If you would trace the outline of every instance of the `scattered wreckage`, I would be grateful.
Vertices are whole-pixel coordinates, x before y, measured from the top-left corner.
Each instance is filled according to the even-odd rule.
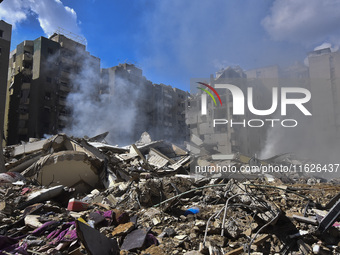
[[[246,174],[225,176],[209,173],[202,175],[190,171],[190,165],[197,163],[201,165],[232,164],[239,168],[244,165],[257,165],[259,160],[238,154],[208,157],[194,157],[185,150],[167,141],[153,141],[146,132],[137,143],[124,147],[113,146],[103,142],[105,134],[89,139],[70,138],[64,134],[59,134],[45,140],[39,140],[20,145],[6,147],[4,151],[7,173],[0,173],[0,254],[99,254],[184,254],[188,255],[205,254],[340,254],[340,186],[336,179],[331,183],[300,175],[256,175]],[[261,163],[282,164],[302,164],[287,154],[271,158]]]

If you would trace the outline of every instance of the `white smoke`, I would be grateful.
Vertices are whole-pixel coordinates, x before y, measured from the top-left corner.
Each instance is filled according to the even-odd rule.
[[[114,84],[110,87],[105,86],[106,84],[100,84],[100,65],[99,60],[88,55],[84,52],[80,51],[73,57],[80,66],[80,73],[72,73],[70,78],[72,89],[67,98],[67,107],[70,109],[71,115],[66,127],[62,132],[77,137],[82,137],[86,136],[91,137],[109,131],[106,141],[112,144],[126,145],[136,141],[136,137],[140,136],[141,133],[136,134],[136,125],[144,126],[142,115],[137,117],[138,111],[137,103],[141,93],[137,86],[126,79],[120,78],[116,76]],[[137,119],[140,121],[138,124]]]
[[[51,35],[60,27],[76,34],[80,34],[80,29],[78,25],[77,19],[77,15],[74,9],[64,5],[61,0],[45,0],[41,1],[37,0],[4,0],[0,6],[0,18],[13,25],[14,30],[18,24],[23,22],[29,18],[36,17],[41,27],[46,35],[49,36]]]
[[[325,0],[321,1],[317,0],[275,0],[268,15],[263,19],[262,24],[265,29],[274,40],[296,42],[309,46],[320,42],[326,39],[334,43],[338,42],[340,38],[339,32],[340,14],[339,16],[340,0]]]

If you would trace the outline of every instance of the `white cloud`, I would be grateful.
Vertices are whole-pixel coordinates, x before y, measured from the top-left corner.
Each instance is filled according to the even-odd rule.
[[[29,9],[29,5],[27,1],[17,0],[6,0],[1,3],[0,8],[0,18],[13,25],[13,28],[15,28],[17,23],[19,23],[27,19],[28,16],[30,12]]]
[[[262,24],[273,40],[296,42],[301,43],[308,46],[313,44],[320,43],[326,40],[334,43],[340,39],[339,29],[340,19],[340,0],[275,0],[269,14],[262,20]]]
[[[13,25],[14,29],[18,23],[22,22],[33,15],[36,15],[41,27],[47,36],[51,35],[60,27],[76,34],[80,34],[80,30],[77,21],[77,15],[74,9],[64,5],[60,0],[43,0],[45,1],[37,0],[5,0],[0,6],[0,18]]]

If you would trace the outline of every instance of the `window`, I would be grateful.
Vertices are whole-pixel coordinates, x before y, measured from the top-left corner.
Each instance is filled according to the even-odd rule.
[[[3,37],[3,32],[5,31],[1,30],[0,31],[0,37]]]
[[[47,48],[48,54],[53,54],[53,49],[52,48],[48,48],[48,50]]]
[[[0,48],[0,57],[2,54],[2,48]]]
[[[45,92],[45,100],[50,100],[51,98],[51,93],[49,92]]]
[[[30,61],[23,61],[23,64],[24,68],[31,69],[32,67],[32,62]]]
[[[51,83],[52,82],[52,78],[50,77],[46,77],[46,82]]]

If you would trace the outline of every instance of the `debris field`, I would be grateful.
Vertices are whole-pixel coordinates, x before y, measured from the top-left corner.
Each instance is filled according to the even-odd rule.
[[[197,158],[178,146],[166,141],[152,141],[148,134],[144,133],[139,141],[127,147],[113,146],[105,143],[105,134],[88,139],[72,138],[60,133],[46,140],[33,140],[28,143],[3,148],[7,172],[0,174],[0,254],[69,254],[74,255],[89,254],[94,255],[117,254],[148,254],[152,255],[171,254],[197,255],[202,254],[226,255],[251,254],[340,254],[340,179],[326,180],[304,175],[238,175],[223,176],[219,175],[199,175],[190,173],[190,165],[199,162],[217,163],[210,157]],[[236,154],[227,161],[219,162],[238,166],[251,163],[252,159]],[[287,155],[270,158],[271,164],[304,163]]]

